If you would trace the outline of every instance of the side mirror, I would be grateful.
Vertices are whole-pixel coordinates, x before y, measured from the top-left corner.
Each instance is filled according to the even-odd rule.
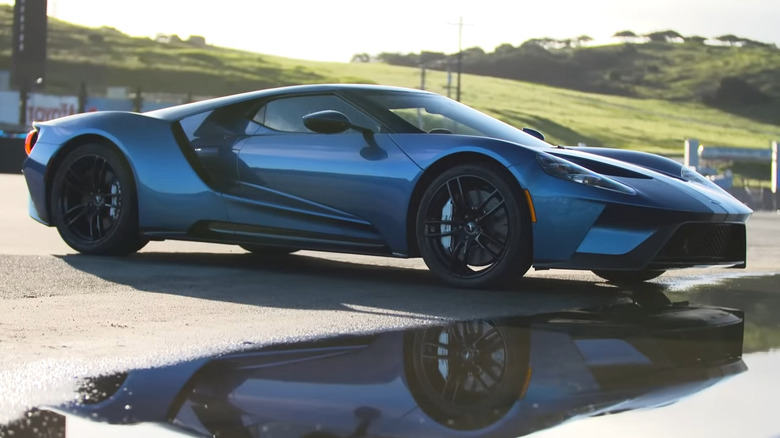
[[[525,127],[521,129],[523,130],[522,131],[532,136],[544,141],[545,139],[544,135],[541,132],[531,128]]]
[[[303,116],[303,122],[305,127],[317,133],[328,134],[333,134],[342,132],[353,127],[353,126],[347,116],[340,112],[332,110],[324,110]]]

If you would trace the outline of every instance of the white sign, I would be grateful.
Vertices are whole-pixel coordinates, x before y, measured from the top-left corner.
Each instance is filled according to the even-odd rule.
[[[74,114],[78,111],[78,98],[75,96],[56,96],[33,93],[29,95],[27,103],[26,124],[28,125],[35,121],[46,121]]]
[[[0,91],[0,123],[11,125],[17,125],[19,122],[19,93],[14,91]]]
[[[9,90],[10,78],[10,73],[7,71],[0,71],[0,91],[5,91]]]
[[[768,161],[772,158],[772,153],[771,149],[740,148],[734,147],[717,147],[699,146],[699,155],[701,159],[724,160],[757,161]]]
[[[107,98],[112,99],[127,99],[128,91],[127,87],[107,87]]]

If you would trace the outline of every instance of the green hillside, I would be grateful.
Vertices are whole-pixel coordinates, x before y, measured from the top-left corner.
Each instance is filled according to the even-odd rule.
[[[780,125],[780,49],[772,45],[730,35],[720,36],[707,45],[703,37],[685,37],[674,31],[655,32],[651,41],[636,36],[621,44],[594,46],[582,46],[579,41],[587,36],[576,39],[556,40],[548,38],[531,39],[520,45],[502,44],[489,53],[477,47],[466,49],[463,54],[463,70],[467,73],[533,82],[557,87],[596,93],[686,102],[699,102],[759,121]],[[433,68],[457,65],[457,55],[424,51],[420,53],[380,53],[377,58],[392,65],[416,66],[425,63]],[[369,55],[360,53],[354,59],[365,60]]]
[[[489,53],[477,47],[464,50],[463,63],[464,71],[481,75],[528,81],[565,88],[635,97],[690,101],[712,99],[725,78],[738,78],[769,98],[780,98],[780,50],[774,46],[750,40],[740,40],[731,44],[707,45],[695,36],[683,42],[679,40],[664,40],[595,46],[561,46],[556,40],[532,39],[520,45],[502,44]],[[456,55],[433,52],[423,52],[418,54],[380,53],[377,58],[393,65],[418,66],[422,61],[432,66],[442,63],[456,64]]]
[[[108,27],[95,29],[83,27],[49,18],[46,78],[46,91],[52,93],[77,93],[83,80],[91,92],[104,93],[107,86],[127,86],[135,89],[139,87],[146,91],[213,96],[273,86],[304,83],[340,81],[335,77],[327,77],[305,68],[283,68],[261,55],[209,46],[201,47],[179,41],[166,44],[156,42],[148,38],[134,38]],[[12,16],[12,7],[0,4],[0,69],[10,68]]]
[[[102,94],[107,86],[126,86],[132,89],[141,88],[146,92],[190,94],[196,97],[214,96],[280,85],[329,82],[355,82],[420,87],[420,69],[409,67],[393,66],[381,63],[330,63],[296,60],[178,41],[163,43],[146,38],[133,38],[109,28],[90,29],[50,19],[46,92],[77,94],[82,80],[86,81],[90,93]],[[517,126],[531,126],[544,132],[552,142],[562,144],[583,144],[637,149],[668,154],[681,154],[684,138],[697,138],[706,144],[754,147],[768,147],[770,140],[780,139],[780,126],[760,122],[699,103],[598,94],[477,75],[464,75],[462,101]],[[10,49],[11,7],[0,5],[0,70],[10,67]],[[446,94],[446,73],[429,71],[426,80],[426,89]]]

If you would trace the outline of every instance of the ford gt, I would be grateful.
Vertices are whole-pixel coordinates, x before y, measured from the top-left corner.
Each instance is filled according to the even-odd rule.
[[[303,249],[399,257],[422,257],[433,274],[458,287],[485,287],[511,284],[531,267],[591,270],[610,281],[644,281],[671,269],[705,265],[746,266],[745,224],[752,211],[701,175],[669,158],[623,149],[554,146],[531,128],[519,129],[445,97],[425,91],[370,85],[306,85],[264,90],[191,103],[145,113],[108,111],[76,115],[34,124],[25,144],[29,156],[22,167],[30,194],[30,216],[46,225],[55,226],[67,245],[84,254],[127,255],[140,249],[150,240],[174,239],[235,244],[253,253],[277,256]]]

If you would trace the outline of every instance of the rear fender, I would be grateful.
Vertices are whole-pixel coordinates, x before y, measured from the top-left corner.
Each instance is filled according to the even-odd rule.
[[[47,179],[49,183],[59,161],[70,151],[79,145],[99,140],[118,149],[124,156],[134,176],[138,194],[139,212],[139,225],[142,231],[183,232],[199,220],[226,220],[225,208],[220,194],[213,191],[196,173],[182,151],[188,145],[179,145],[174,134],[175,125],[168,121],[147,117],[140,114],[119,112],[104,112],[69,117],[53,122],[41,124],[39,141],[30,157],[30,167],[34,168],[35,163],[47,163]],[[62,145],[54,151],[49,147],[41,147],[40,143]]]

